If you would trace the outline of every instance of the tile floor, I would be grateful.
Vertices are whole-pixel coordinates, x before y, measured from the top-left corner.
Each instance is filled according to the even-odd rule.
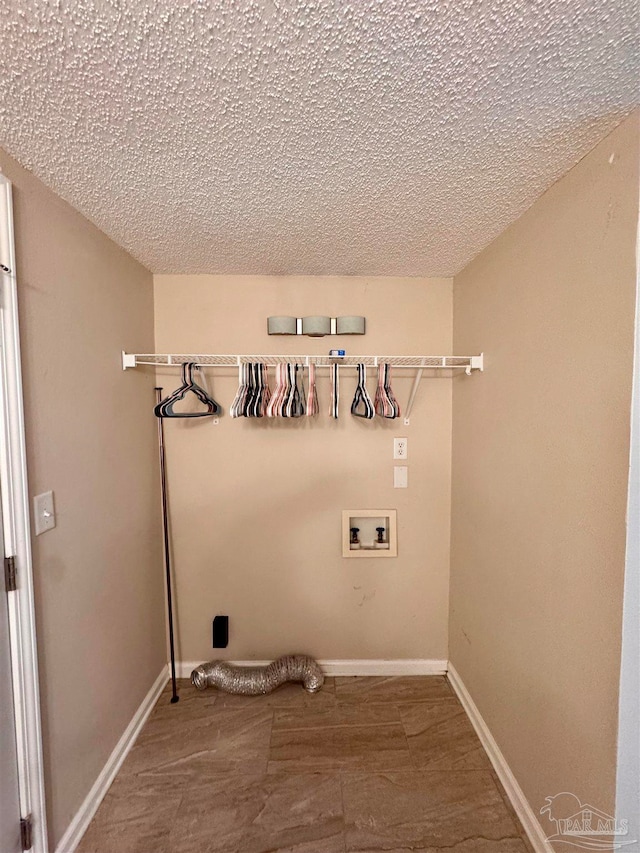
[[[444,677],[328,678],[321,692],[309,697],[300,685],[286,685],[268,696],[244,697],[197,691],[186,681],[180,683],[180,703],[169,705],[169,687],[163,693],[80,844],[76,853],[359,853],[422,851],[456,853],[531,853],[523,831],[462,708]]]

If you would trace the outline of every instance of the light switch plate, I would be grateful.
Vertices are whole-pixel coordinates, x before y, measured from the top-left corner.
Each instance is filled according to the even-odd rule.
[[[394,466],[394,488],[408,488],[408,466]]]
[[[56,523],[53,492],[49,491],[36,496],[33,500],[34,508],[35,530],[35,535],[39,535],[55,527]]]

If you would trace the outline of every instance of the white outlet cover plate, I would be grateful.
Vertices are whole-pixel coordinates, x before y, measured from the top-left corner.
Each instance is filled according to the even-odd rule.
[[[49,491],[34,497],[33,501],[34,507],[35,535],[39,535],[55,527],[56,523],[53,492]]]
[[[408,442],[406,437],[398,437],[394,439],[394,459],[408,459]]]
[[[408,466],[394,466],[394,488],[408,488]]]

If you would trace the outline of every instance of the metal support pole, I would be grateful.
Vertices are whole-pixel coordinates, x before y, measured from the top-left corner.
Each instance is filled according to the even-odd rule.
[[[162,417],[158,417],[158,434],[161,483],[164,547],[166,578],[167,606],[169,637],[172,692],[171,703],[176,703],[180,700],[177,692],[176,679],[172,598],[170,548],[168,520],[165,455],[163,421]],[[162,400],[162,387],[156,387],[156,405]]]

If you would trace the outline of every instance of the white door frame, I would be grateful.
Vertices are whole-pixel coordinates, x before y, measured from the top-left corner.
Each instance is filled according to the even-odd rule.
[[[14,556],[17,573],[17,590],[8,593],[9,621],[18,764],[20,808],[22,818],[31,815],[33,824],[32,849],[35,853],[48,853],[38,676],[27,469],[21,369],[11,183],[0,173],[0,318],[0,475],[5,556]]]
[[[640,587],[640,220],[639,216],[636,245],[636,297],[634,369],[631,412],[630,463],[627,516],[627,537],[622,634],[621,675],[620,682],[617,772],[616,803],[616,815],[618,823],[628,820],[628,838],[640,842]],[[638,208],[640,214],[640,197]]]

